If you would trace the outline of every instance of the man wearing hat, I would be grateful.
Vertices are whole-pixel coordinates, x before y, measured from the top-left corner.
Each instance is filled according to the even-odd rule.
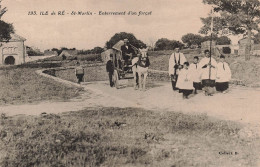
[[[128,39],[124,39],[124,45],[121,46],[122,55],[123,61],[124,59],[126,64],[131,64],[131,62],[129,62],[129,58],[130,60],[135,53],[134,49],[132,47],[129,43]]]

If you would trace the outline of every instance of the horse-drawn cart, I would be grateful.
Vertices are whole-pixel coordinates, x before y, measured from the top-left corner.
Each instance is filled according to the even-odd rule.
[[[136,55],[138,54],[139,50],[133,46],[131,44],[131,46],[134,50],[135,54],[128,55],[131,57],[126,62],[123,58],[121,47],[123,44],[124,46],[124,41],[121,40],[116,44],[113,47],[113,49],[116,51],[114,55],[113,53],[113,61],[114,69],[113,80],[116,88],[118,89],[120,86],[120,80],[132,79],[134,78],[133,71],[134,67],[132,70],[133,64],[132,66],[133,59],[137,59]],[[136,72],[135,69],[134,72]]]

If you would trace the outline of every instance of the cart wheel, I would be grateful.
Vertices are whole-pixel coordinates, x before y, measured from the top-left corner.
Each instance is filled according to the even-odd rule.
[[[116,88],[119,89],[119,79],[117,70],[114,70],[113,79],[114,77],[114,83]]]

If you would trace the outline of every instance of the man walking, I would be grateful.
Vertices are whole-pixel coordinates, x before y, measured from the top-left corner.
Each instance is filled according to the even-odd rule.
[[[179,71],[182,67],[184,63],[185,61],[186,63],[186,59],[183,53],[180,52],[180,48],[176,48],[174,54],[173,52],[169,60],[169,75],[171,78],[172,86],[173,90],[178,90],[178,87],[177,89],[176,85],[178,78],[178,73]]]
[[[77,62],[76,65],[77,65],[75,69],[75,73],[78,80],[78,84],[81,84],[79,83],[83,82],[84,74],[84,69],[80,64],[80,62]]]

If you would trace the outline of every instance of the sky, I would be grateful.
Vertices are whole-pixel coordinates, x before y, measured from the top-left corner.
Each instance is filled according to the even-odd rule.
[[[2,6],[7,7],[8,11],[2,18],[6,22],[12,23],[15,29],[15,33],[27,39],[25,43],[28,46],[33,46],[42,50],[56,48],[64,47],[82,49],[91,49],[97,46],[104,47],[106,42],[116,33],[123,32],[133,33],[137,38],[148,44],[155,41],[160,38],[165,38],[177,40],[181,40],[182,36],[188,33],[197,33],[202,25],[200,18],[208,15],[210,7],[202,3],[202,0],[54,0],[2,0]],[[116,12],[127,12],[131,11],[139,13],[139,11],[152,12],[151,15],[144,16],[128,15],[120,16],[98,15],[99,11]],[[72,11],[92,12],[93,15],[71,15]],[[40,11],[48,11],[50,15],[40,15]],[[57,12],[65,10],[66,15],[57,15]],[[36,11],[38,15],[28,15],[29,11]],[[56,12],[56,15],[51,15],[52,10]]]

